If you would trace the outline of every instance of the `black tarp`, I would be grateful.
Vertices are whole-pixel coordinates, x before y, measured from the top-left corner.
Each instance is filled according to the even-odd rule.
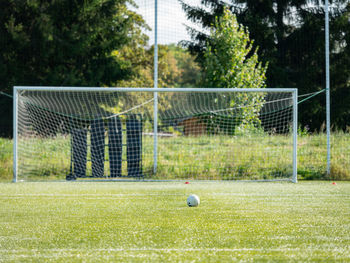
[[[127,138],[127,168],[129,177],[142,177],[142,155],[141,151],[142,147],[142,122],[137,119],[136,115],[129,115],[126,122]]]
[[[108,135],[109,151],[109,155],[110,175],[112,177],[121,177],[122,175],[122,125],[121,121],[119,117],[115,117],[111,119],[110,119],[108,123]]]
[[[91,124],[91,159],[92,177],[103,177],[104,175],[105,150],[105,132],[104,123],[102,119],[96,119],[98,120],[93,120]]]
[[[72,139],[73,169],[73,177],[76,178],[86,177],[86,173],[87,153],[87,130],[85,129],[73,129],[72,132]]]

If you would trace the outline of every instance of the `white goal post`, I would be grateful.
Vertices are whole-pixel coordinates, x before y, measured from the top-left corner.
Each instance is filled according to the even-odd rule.
[[[13,181],[63,179],[106,178],[110,179],[123,178],[151,179],[260,180],[283,180],[297,182],[297,89],[274,88],[260,89],[188,88],[156,88],[54,87],[36,87],[16,86],[13,90],[13,140]]]

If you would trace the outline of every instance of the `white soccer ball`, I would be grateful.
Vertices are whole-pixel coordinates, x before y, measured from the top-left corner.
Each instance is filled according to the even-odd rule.
[[[199,205],[200,204],[200,200],[198,196],[194,194],[191,194],[187,199],[187,205],[190,207],[195,207]]]

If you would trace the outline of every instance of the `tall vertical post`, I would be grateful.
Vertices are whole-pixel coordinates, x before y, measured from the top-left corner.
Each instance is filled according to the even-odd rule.
[[[154,89],[158,89],[158,2],[159,1],[155,0],[155,20],[154,29],[155,33],[154,38]],[[158,131],[158,93],[154,91],[154,163],[153,172],[156,173],[157,171],[158,143],[158,139],[157,135]]]
[[[293,93],[293,177],[292,179],[293,183],[297,183],[297,135],[298,115],[298,91],[296,88]]]
[[[13,89],[13,182],[16,183],[17,181],[17,132],[18,127],[17,124],[18,113],[17,108],[18,101],[17,90],[15,86]]]
[[[331,171],[331,159],[330,130],[330,61],[329,32],[329,1],[325,0],[325,45],[326,67],[326,119],[327,141],[327,174],[329,175]]]

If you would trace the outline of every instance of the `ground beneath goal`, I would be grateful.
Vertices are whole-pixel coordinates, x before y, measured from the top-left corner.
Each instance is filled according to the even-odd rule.
[[[204,261],[219,262],[240,260],[245,261],[350,261],[350,182],[340,182],[334,185],[330,182],[272,183],[234,182],[204,182],[190,181],[190,183],[180,182],[73,182],[0,184],[0,262],[17,262],[21,261],[36,262],[114,262],[121,261],[144,262],[180,262]],[[198,207],[191,208],[186,205],[186,197],[192,193],[200,196],[201,202]]]

